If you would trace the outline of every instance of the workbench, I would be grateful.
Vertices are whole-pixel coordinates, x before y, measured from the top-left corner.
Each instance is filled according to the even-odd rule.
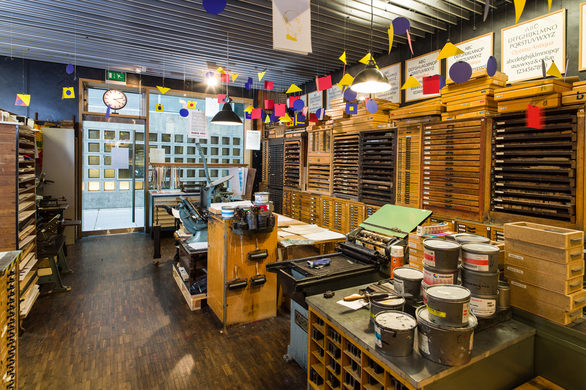
[[[354,293],[368,285],[336,290],[335,297],[328,299],[321,294],[307,297],[306,301],[309,307],[308,329],[310,337],[309,341],[308,388],[315,389],[359,388],[364,389],[476,389],[509,389],[521,384],[533,377],[533,365],[535,329],[516,320],[502,322],[474,334],[474,345],[470,362],[462,366],[450,367],[435,363],[420,355],[417,348],[417,337],[412,355],[405,357],[391,357],[376,349],[373,327],[370,321],[368,307],[356,310],[352,310],[336,302]],[[321,383],[316,383],[309,379],[317,376],[321,377]],[[341,384],[337,387],[336,380]]]

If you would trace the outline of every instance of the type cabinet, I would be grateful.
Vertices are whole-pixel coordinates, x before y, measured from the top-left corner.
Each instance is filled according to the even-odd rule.
[[[395,199],[396,133],[396,129],[382,129],[384,130],[364,131],[360,133],[360,201],[380,205],[388,204],[393,204]]]
[[[0,389],[5,389],[16,390],[18,387],[17,382],[18,360],[18,332],[19,328],[18,324],[19,302],[19,282],[17,277],[19,260],[21,255],[21,251],[10,251],[8,252],[0,252],[0,321],[2,330],[0,336],[0,349],[2,352],[0,355]]]
[[[308,127],[307,165],[307,190],[313,192],[321,194],[330,195],[332,191],[332,182],[331,178],[332,172],[332,131],[331,127],[323,126],[325,127],[313,127],[311,131]]]
[[[354,200],[358,200],[359,196],[359,165],[360,143],[360,133],[341,133],[335,132],[333,142],[333,194],[337,197]]]
[[[421,160],[421,133],[422,127],[419,123],[414,125],[400,126],[397,130],[397,176],[395,204],[405,206],[419,208],[421,205]]]

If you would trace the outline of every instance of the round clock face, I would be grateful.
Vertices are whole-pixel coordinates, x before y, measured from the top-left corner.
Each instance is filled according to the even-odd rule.
[[[110,106],[111,109],[116,110],[121,109],[126,106],[127,102],[127,98],[125,94],[121,90],[110,89],[105,92],[103,96],[103,101],[106,106]]]

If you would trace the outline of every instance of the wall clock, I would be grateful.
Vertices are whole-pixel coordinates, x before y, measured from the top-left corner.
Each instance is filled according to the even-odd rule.
[[[106,106],[110,106],[111,110],[119,110],[125,107],[127,103],[127,97],[124,92],[114,89],[109,89],[104,93],[103,97],[103,101]]]

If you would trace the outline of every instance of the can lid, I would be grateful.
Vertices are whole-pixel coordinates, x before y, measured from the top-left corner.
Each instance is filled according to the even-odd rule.
[[[466,288],[462,286],[454,285],[434,285],[429,287],[426,291],[428,296],[448,300],[458,300],[465,299],[470,297],[470,291]]]
[[[414,328],[417,324],[416,320],[411,316],[405,313],[400,312],[396,311],[385,311],[380,313],[375,316],[375,320],[376,324],[384,328],[388,328],[398,330],[405,330]]]
[[[391,245],[391,256],[403,257],[404,253],[404,247],[400,246],[393,245],[392,247]]]
[[[432,239],[427,239],[423,241],[424,245],[425,246],[436,249],[445,249],[452,250],[459,249],[461,245],[456,242],[446,240]]]
[[[398,276],[403,279],[418,280],[423,278],[423,272],[419,270],[409,267],[398,267],[400,268],[395,268],[393,272],[393,275]]]
[[[464,233],[460,233],[462,234],[458,234],[454,235],[455,240],[459,243],[461,244],[470,243],[489,243],[490,239],[486,237],[474,234]]]
[[[484,243],[467,243],[462,245],[462,249],[463,251],[474,252],[478,252],[486,254],[494,254],[499,252],[500,250],[501,249],[496,246]]]
[[[394,306],[401,305],[405,303],[405,299],[402,297],[398,297],[397,298],[393,298],[382,300],[376,301],[376,300],[371,302],[384,306]]]

